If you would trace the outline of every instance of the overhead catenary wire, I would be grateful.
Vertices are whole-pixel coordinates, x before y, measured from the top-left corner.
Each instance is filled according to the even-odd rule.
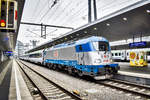
[[[38,8],[42,7],[41,8],[38,12],[34,17],[36,17],[34,22],[36,22],[38,20],[39,22],[38,18],[40,18],[36,16],[41,16],[41,13],[48,7],[44,5],[50,4],[46,2],[42,5],[42,2],[39,6],[41,7]],[[44,7],[44,8],[43,9],[43,7]]]
[[[51,9],[56,5],[58,0],[54,0],[52,5],[51,6],[50,8],[48,5],[49,8],[46,12],[41,18],[39,21],[41,22],[48,13],[50,10]]]
[[[67,11],[63,13],[65,14],[65,13],[69,13],[68,16],[64,15],[60,16],[60,18],[56,20],[56,23],[61,22],[59,23],[63,25],[65,22],[65,24],[71,23],[71,20],[75,18],[81,16],[79,14],[82,10],[83,12],[83,9],[85,10],[86,5],[85,7],[86,3],[82,2],[81,1],[79,5],[79,0],[76,4],[79,6],[74,8],[73,7],[70,11],[69,9],[68,12]],[[68,7],[72,7],[74,5],[70,5],[73,3],[71,2],[69,2],[68,5],[66,5],[66,7],[64,8],[64,12],[67,6],[68,9]],[[76,8],[80,8],[82,6],[85,8],[79,10]],[[65,16],[65,17],[64,18],[64,16]],[[56,18],[56,17],[55,16],[55,18]],[[66,23],[66,22],[67,22],[68,23]]]
[[[32,16],[35,17],[37,17],[35,15],[38,9],[37,9],[40,3],[40,0],[38,0],[38,1],[34,9]]]

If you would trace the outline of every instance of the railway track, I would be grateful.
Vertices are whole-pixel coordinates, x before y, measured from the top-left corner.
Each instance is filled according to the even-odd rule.
[[[105,81],[98,81],[98,83],[103,85],[106,86],[113,88],[118,89],[125,92],[129,92],[129,93],[141,96],[145,98],[150,98],[150,87],[149,86],[141,85],[136,84],[123,81],[119,80],[111,79],[109,79]]]
[[[22,70],[32,82],[36,87],[40,93],[42,95],[43,99],[48,100],[83,100],[80,97],[69,91],[65,89],[57,84],[53,82],[49,79],[45,77],[36,71],[32,69],[25,64],[21,62],[19,62],[17,61],[18,64]]]
[[[25,81],[28,88],[31,94],[34,99],[35,100],[43,100],[43,96],[38,92],[36,86],[35,85],[30,79],[24,72],[20,67],[19,69],[20,71],[22,76],[23,76],[24,81]]]
[[[103,86],[114,88],[118,90],[124,91],[124,92],[133,94],[139,96],[146,98],[148,98],[149,100],[150,96],[150,86],[141,85],[132,83],[119,80],[111,79],[107,79],[109,80],[97,81],[92,80],[93,83],[94,81],[95,85],[98,84],[105,85]],[[88,82],[91,80],[83,80]],[[68,100],[70,100],[69,98]]]

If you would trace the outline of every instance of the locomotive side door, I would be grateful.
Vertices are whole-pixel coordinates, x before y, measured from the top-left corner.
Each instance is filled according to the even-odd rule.
[[[79,54],[78,52],[78,64],[83,65],[84,65],[84,52],[80,52]]]
[[[83,50],[82,45],[79,45],[78,47],[78,51],[77,56],[79,66],[80,65],[84,65],[84,54]]]

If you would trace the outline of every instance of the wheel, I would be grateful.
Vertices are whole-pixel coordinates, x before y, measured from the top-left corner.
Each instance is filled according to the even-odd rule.
[[[45,66],[44,62],[42,62],[42,65]]]
[[[118,73],[118,70],[114,70],[113,73],[116,74]]]
[[[56,70],[57,65],[55,63],[52,68],[55,70]]]
[[[44,66],[47,67],[48,67],[48,63],[45,63]]]
[[[68,67],[68,73],[71,74],[72,74],[72,68],[70,67]]]
[[[49,70],[50,69],[52,68],[52,64],[50,62],[48,65]]]
[[[78,74],[81,78],[83,76],[83,72],[79,70],[78,69]]]
[[[62,69],[62,66],[60,64],[56,66],[58,66],[58,69]]]

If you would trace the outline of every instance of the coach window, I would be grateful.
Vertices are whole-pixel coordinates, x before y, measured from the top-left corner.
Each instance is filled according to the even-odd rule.
[[[128,51],[127,53],[127,57],[129,55]]]
[[[117,52],[116,54],[115,52],[115,56],[118,56]]]
[[[150,55],[150,51],[149,52],[148,50],[147,55]]]
[[[42,57],[42,55],[40,52],[38,57],[40,57],[38,58]]]
[[[113,56],[114,56],[113,52],[112,55]]]
[[[82,45],[79,45],[79,50],[82,51]]]
[[[121,53],[119,53],[119,56],[121,56]]]

